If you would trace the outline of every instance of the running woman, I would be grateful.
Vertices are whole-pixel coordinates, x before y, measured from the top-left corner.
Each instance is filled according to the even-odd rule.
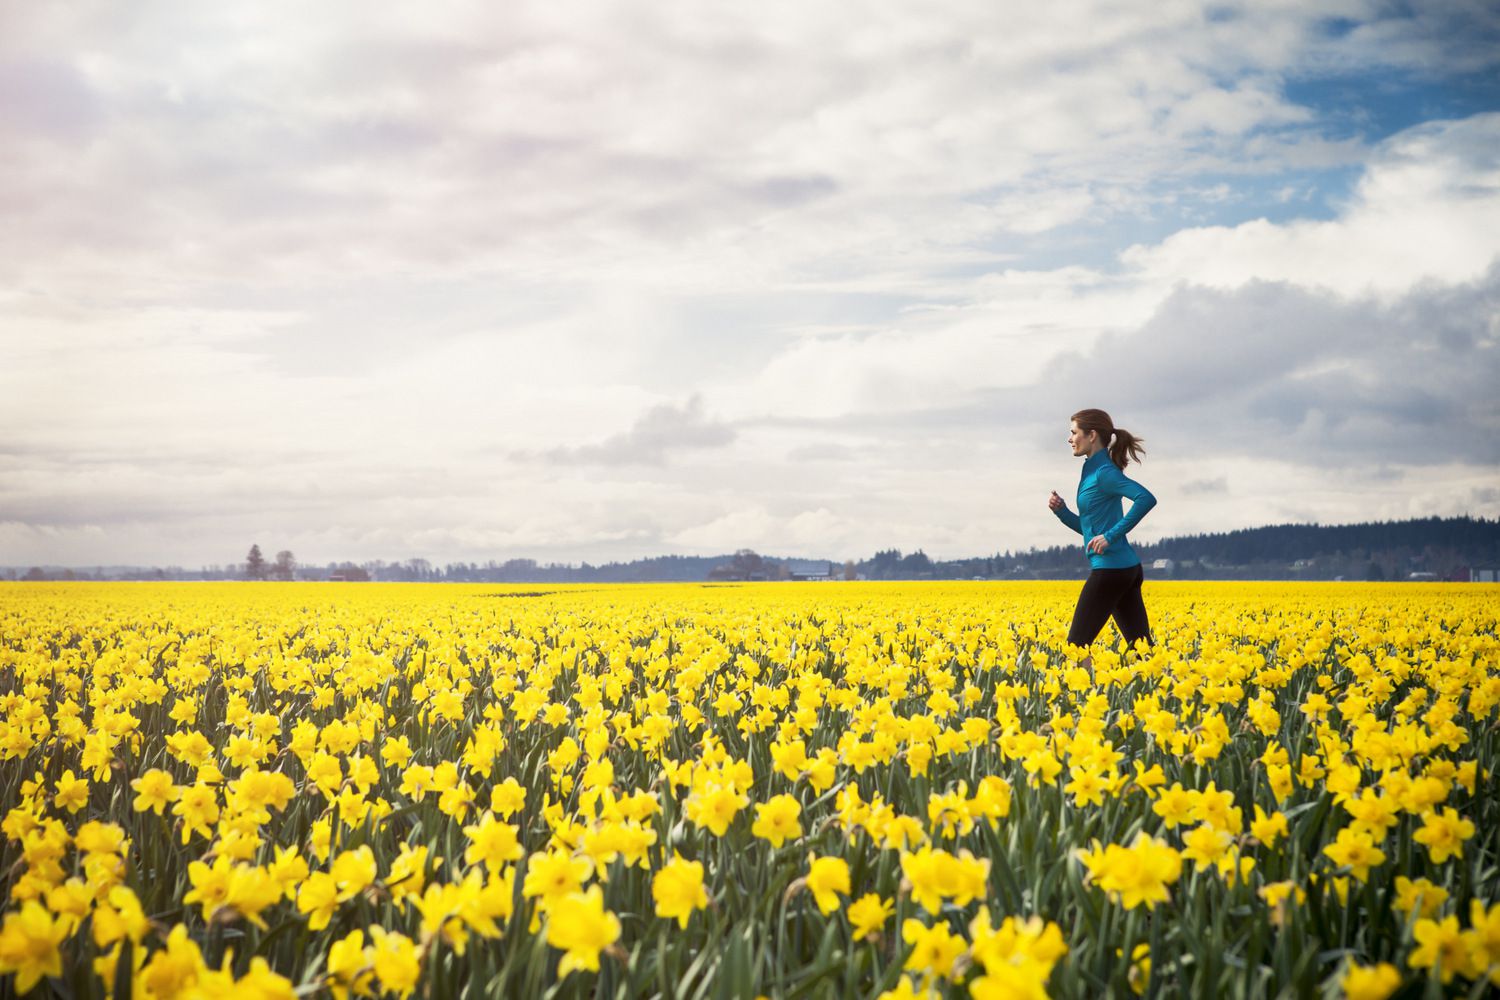
[[[1122,471],[1132,459],[1139,462],[1144,455],[1143,440],[1115,426],[1107,413],[1098,409],[1085,409],[1073,414],[1068,442],[1075,457],[1085,457],[1077,496],[1078,514],[1073,513],[1054,490],[1047,505],[1063,523],[1087,539],[1086,550],[1092,568],[1080,594],[1068,637],[1069,644],[1088,648],[1111,615],[1129,646],[1142,637],[1152,645],[1148,616],[1142,597],[1143,570],[1140,561],[1125,536],[1156,505],[1156,498],[1141,485],[1126,477]],[[1122,497],[1131,500],[1130,511],[1122,516]]]

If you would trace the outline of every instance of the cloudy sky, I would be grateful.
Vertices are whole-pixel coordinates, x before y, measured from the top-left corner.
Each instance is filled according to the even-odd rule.
[[[1133,537],[1143,539],[1274,523],[1500,512],[1500,16],[1487,0],[995,3],[990,0],[717,3],[710,0],[371,3],[0,2],[0,564],[218,564],[242,559],[251,542],[310,561],[372,558],[600,560],[739,549],[844,559],[891,547],[956,557],[1070,541],[1044,506],[1049,489],[1072,497],[1079,466],[1064,444],[1071,412],[1096,405],[1148,442],[1136,475],[1161,501]]]

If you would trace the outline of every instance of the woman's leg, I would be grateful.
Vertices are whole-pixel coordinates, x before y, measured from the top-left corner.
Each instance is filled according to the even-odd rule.
[[[1117,606],[1124,588],[1129,585],[1130,575],[1128,570],[1094,569],[1085,581],[1078,600],[1068,638],[1070,644],[1086,647],[1092,643]]]
[[[1114,619],[1128,645],[1133,645],[1136,640],[1142,638],[1146,639],[1148,645],[1154,645],[1150,632],[1149,620],[1142,596],[1143,568],[1138,564],[1133,571],[1130,583],[1121,595],[1113,612]]]

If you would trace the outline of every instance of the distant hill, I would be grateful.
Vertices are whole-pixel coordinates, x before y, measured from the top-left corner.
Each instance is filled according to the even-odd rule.
[[[1412,578],[1468,579],[1470,569],[1500,568],[1500,521],[1464,516],[1342,525],[1287,524],[1162,539],[1154,543],[1131,543],[1155,575],[1197,579],[1294,579],[1401,580]],[[1071,578],[1085,576],[1089,570],[1079,544],[1002,555],[992,571],[965,574],[1009,578]],[[933,577],[958,576],[947,571],[948,564],[935,563]],[[959,560],[956,566],[973,569],[976,560]]]
[[[1500,568],[1500,521],[1463,516],[1343,525],[1288,524],[1163,539],[1154,543],[1132,543],[1154,578],[1354,580],[1469,579],[1471,570]],[[296,566],[297,579],[317,580],[361,574],[377,581],[532,583],[689,582],[710,580],[775,580],[810,576],[840,579],[848,573],[867,579],[1071,579],[1086,576],[1089,568],[1080,544],[949,560],[934,560],[921,551],[882,550],[861,561],[819,560],[762,555],[746,550],[718,556],[667,555],[598,565],[541,564],[531,559],[435,565],[420,557],[401,562],[334,563]],[[233,564],[199,569],[114,566],[90,569],[58,567],[0,567],[0,575],[13,580],[76,579],[241,579],[245,568]]]
[[[1377,558],[1403,558],[1426,564],[1448,552],[1456,563],[1485,563],[1492,567],[1500,557],[1500,520],[1491,521],[1469,517],[1435,518],[1329,526],[1286,524],[1214,534],[1177,537],[1142,547],[1154,558],[1207,561],[1212,564],[1245,564],[1268,561],[1285,562],[1318,557]]]

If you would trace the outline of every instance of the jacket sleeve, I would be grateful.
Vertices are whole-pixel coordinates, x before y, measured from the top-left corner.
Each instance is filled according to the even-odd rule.
[[[1133,529],[1156,504],[1156,498],[1144,487],[1127,477],[1117,468],[1107,462],[1098,479],[1099,487],[1108,494],[1131,500],[1131,509],[1117,522],[1102,534],[1111,545],[1118,543],[1129,531]]]
[[[1059,508],[1054,512],[1059,520],[1065,525],[1078,534],[1082,535],[1082,529],[1078,515],[1064,506]]]

